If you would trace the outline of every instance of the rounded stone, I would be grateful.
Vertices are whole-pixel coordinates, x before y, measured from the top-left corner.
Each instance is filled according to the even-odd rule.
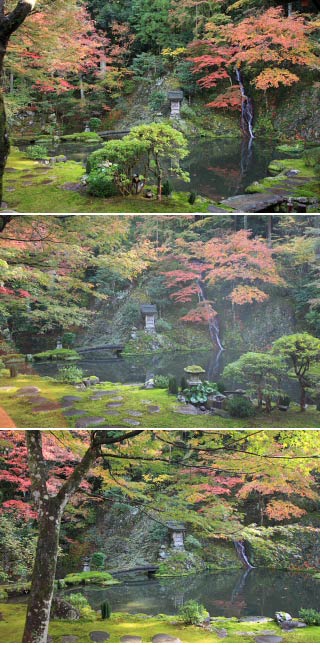
[[[78,396],[64,396],[61,400],[61,404],[65,407],[73,406],[74,403],[82,400],[82,398]]]
[[[17,390],[16,395],[20,397],[25,396],[33,396],[37,395],[40,391],[39,387],[27,386]]]
[[[79,641],[78,637],[74,635],[63,635],[62,637],[61,635],[60,642],[72,643],[77,642]]]
[[[161,633],[157,634],[153,637],[151,642],[156,643],[161,643],[172,642],[179,643],[182,641],[181,640],[171,635],[167,634],[166,634]]]
[[[105,417],[99,417],[90,416],[86,417],[82,417],[76,420],[76,427],[79,428],[90,428],[88,427],[99,425],[105,421]]]
[[[148,406],[148,411],[151,415],[152,414],[160,412],[160,407],[156,405],[152,405]]]
[[[273,634],[275,635],[259,635],[255,637],[255,642],[260,643],[279,643],[283,641],[283,640],[280,636]]]
[[[94,631],[89,633],[92,642],[102,643],[108,641],[110,637],[110,635],[108,632],[102,631]]]
[[[126,418],[127,419],[123,419],[123,423],[132,426],[139,426],[140,424],[140,422],[134,419]]]
[[[125,635],[120,638],[120,642],[125,643],[142,643],[142,638],[139,636]]]
[[[122,403],[114,403],[112,402],[107,404],[107,408],[117,408],[122,406]]]
[[[142,417],[143,415],[144,414],[138,411],[132,410],[127,410],[127,413],[132,417]]]
[[[84,410],[80,410],[72,408],[70,408],[63,412],[63,413],[65,417],[74,416],[85,414],[86,414],[86,411]]]

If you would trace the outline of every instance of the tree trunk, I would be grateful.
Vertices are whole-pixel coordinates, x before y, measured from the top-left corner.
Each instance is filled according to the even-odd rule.
[[[9,152],[9,138],[7,130],[6,115],[2,91],[0,89],[0,206],[1,206],[3,195],[3,177],[6,163]]]
[[[305,412],[306,406],[306,392],[304,382],[303,384],[300,380],[300,410],[301,412]]]
[[[32,642],[47,642],[51,605],[53,595],[58,549],[62,507],[55,499],[51,498],[46,503],[42,505],[39,517],[39,531],[35,561],[32,578],[31,591],[29,598],[26,621],[23,637],[23,642],[27,643]]]

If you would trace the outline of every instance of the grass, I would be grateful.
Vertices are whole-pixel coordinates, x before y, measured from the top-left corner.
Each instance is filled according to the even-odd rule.
[[[319,426],[320,414],[316,410],[315,406],[311,406],[303,413],[299,412],[299,405],[291,403],[289,410],[285,413],[275,409],[270,415],[261,413],[250,419],[238,419],[209,415],[190,415],[177,413],[177,408],[181,405],[174,396],[168,394],[167,390],[161,389],[146,390],[137,385],[125,385],[117,383],[107,382],[81,392],[72,385],[58,383],[51,379],[34,375],[20,375],[14,379],[6,378],[0,378],[0,387],[11,387],[10,391],[0,390],[0,404],[19,428],[70,428],[75,427],[77,417],[64,417],[61,409],[39,412],[33,412],[30,404],[24,397],[18,398],[14,396],[17,389],[27,386],[36,386],[41,390],[40,395],[57,402],[65,395],[80,396],[81,400],[74,403],[75,408],[86,411],[83,416],[100,416],[106,418],[101,427],[129,427],[124,420],[132,417],[139,421],[141,428],[231,428],[315,428]],[[115,408],[119,415],[108,415],[107,404],[113,401],[117,396],[122,396],[121,406]],[[117,394],[105,396],[99,400],[90,400],[90,396],[100,389],[117,390]],[[148,405],[155,405],[160,407],[160,412],[152,413],[148,411]],[[131,415],[130,411],[140,412],[142,417]]]
[[[4,201],[8,203],[9,208],[22,213],[34,212],[45,213],[55,212],[82,213],[113,213],[117,212],[124,213],[144,212],[142,213],[166,212],[170,213],[177,212],[207,212],[210,200],[197,197],[195,204],[191,205],[188,201],[189,192],[174,192],[171,197],[165,198],[160,202],[155,199],[146,199],[141,195],[124,198],[120,196],[106,199],[91,196],[84,192],[71,191],[60,188],[67,183],[79,183],[85,171],[81,163],[70,161],[56,164],[52,167],[44,166],[37,162],[29,159],[21,152],[13,147],[7,162],[7,168],[16,170],[14,172],[6,170],[4,178]]]
[[[158,633],[166,633],[178,638],[183,642],[201,642],[205,643],[220,642],[228,643],[255,642],[255,638],[261,631],[270,630],[283,637],[283,642],[320,642],[320,627],[310,627],[294,630],[288,633],[281,631],[275,622],[263,623],[238,622],[235,618],[221,618],[215,619],[212,632],[195,626],[185,626],[177,621],[175,616],[168,616],[161,614],[157,616],[149,616],[142,614],[113,613],[110,619],[89,621],[81,619],[77,621],[61,620],[51,620],[49,628],[49,633],[54,642],[61,642],[66,634],[71,634],[77,636],[80,642],[92,642],[90,638],[90,631],[107,631],[110,635],[109,642],[120,642],[120,637],[128,634],[140,636],[144,642],[151,642],[152,637]],[[21,642],[26,609],[24,604],[2,603],[0,609],[3,619],[0,623],[0,642],[6,643]],[[227,637],[223,639],[215,633],[215,629],[226,629],[228,633]]]
[[[251,184],[246,188],[245,192],[250,194],[257,193],[263,193],[267,191],[272,191],[273,188],[280,188],[287,189],[287,183],[288,179],[284,172],[294,169],[299,170],[299,174],[297,175],[297,179],[306,179],[306,184],[291,188],[292,197],[320,197],[320,192],[319,183],[317,180],[315,168],[306,163],[302,158],[290,159],[273,160],[269,165],[269,171],[273,173],[277,172],[276,176],[269,176],[262,179],[258,182]]]

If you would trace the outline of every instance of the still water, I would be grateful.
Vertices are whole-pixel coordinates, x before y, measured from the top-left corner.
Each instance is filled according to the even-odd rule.
[[[274,616],[275,611],[285,611],[296,617],[300,608],[315,608],[320,591],[320,582],[309,575],[261,569],[247,571],[235,571],[212,572],[179,578],[149,579],[145,577],[132,577],[131,581],[126,577],[122,584],[106,589],[94,587],[82,587],[76,590],[84,594],[94,608],[98,609],[104,600],[108,600],[113,610],[133,613],[145,613],[151,615],[162,613],[172,615],[177,614],[182,604],[191,599],[196,600],[204,605],[212,616],[240,617],[254,615]],[[75,588],[65,593],[75,593]]]
[[[174,177],[169,178],[175,189],[182,190],[194,190],[199,194],[216,201],[232,196],[243,193],[246,186],[254,181],[262,178],[268,174],[267,169],[270,161],[278,156],[272,143],[267,141],[255,140],[249,150],[248,141],[238,138],[210,140],[200,139],[188,141],[190,153],[181,163],[182,168],[190,173],[190,183],[186,183]],[[70,160],[74,160],[83,164],[85,169],[87,156],[94,150],[101,147],[101,143],[89,146],[80,142],[62,142],[48,151],[51,155],[64,154]]]

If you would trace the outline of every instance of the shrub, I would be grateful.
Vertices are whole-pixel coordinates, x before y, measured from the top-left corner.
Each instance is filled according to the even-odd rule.
[[[319,626],[320,624],[320,612],[314,609],[302,608],[299,611],[299,618],[308,625],[313,626]]]
[[[168,322],[165,320],[161,318],[159,318],[156,323],[156,327],[157,331],[162,332],[170,331],[172,329],[172,325]]]
[[[195,203],[197,196],[197,195],[196,191],[191,191],[189,196],[188,198],[188,202],[191,206],[192,205]]]
[[[197,601],[191,600],[183,604],[179,611],[178,618],[186,624],[193,625],[201,623],[210,615],[203,605],[199,604]]]
[[[87,181],[88,192],[92,195],[97,197],[106,198],[114,196],[118,194],[117,188],[114,181],[114,176],[112,168],[100,168],[94,169],[88,174]]]
[[[169,393],[173,395],[177,395],[179,391],[178,385],[176,377],[173,377],[173,376],[169,378],[168,389]]]
[[[150,108],[155,112],[161,110],[162,107],[166,100],[166,94],[161,90],[156,90],[152,92],[151,92],[148,103]]]
[[[80,611],[80,609],[89,605],[90,606],[87,599],[83,594],[79,593],[75,593],[69,595],[68,599],[71,605]]]
[[[97,617],[96,614],[96,612],[88,605],[86,606],[81,608],[80,611],[80,617],[88,621],[95,621]]]
[[[204,404],[207,402],[209,394],[214,394],[218,391],[215,383],[211,383],[207,381],[202,382],[197,385],[192,386],[184,391],[184,395],[187,403],[198,404]]]
[[[61,368],[58,370],[58,374],[56,380],[63,383],[72,383],[76,382],[77,383],[82,381],[84,374],[83,370],[73,365],[69,365],[71,366]]]
[[[202,546],[199,540],[197,540],[194,536],[190,535],[188,535],[185,539],[185,546],[190,549],[198,549],[202,547]]]
[[[163,183],[162,188],[162,192],[163,196],[165,196],[169,197],[173,191],[173,187],[170,181],[169,180],[165,180]]]
[[[101,127],[102,123],[101,119],[97,117],[91,117],[88,124],[90,128],[90,130],[95,132]]]
[[[289,406],[291,400],[289,396],[285,395],[281,396],[280,396],[278,400],[278,405],[283,406]]]
[[[219,393],[224,394],[225,390],[226,392],[226,387],[224,383],[225,382],[219,381],[218,381],[216,385],[217,385],[217,389]]]
[[[69,348],[73,346],[76,338],[76,334],[72,332],[65,332],[62,337],[62,344],[67,346],[67,348]]]
[[[255,408],[251,401],[240,396],[233,396],[227,403],[227,409],[231,417],[236,418],[243,418],[250,417],[254,416],[255,412]]]
[[[91,558],[91,566],[96,570],[101,570],[103,569],[105,564],[106,556],[103,552],[94,552]]]
[[[154,376],[154,384],[155,388],[165,389],[168,388],[169,384],[169,377],[164,375],[159,375],[161,374]]]
[[[28,146],[25,151],[27,157],[34,160],[46,158],[48,155],[48,151],[46,147],[44,145],[39,144],[37,145]]]
[[[105,602],[101,603],[101,616],[102,620],[105,620],[110,618],[111,616],[111,609],[110,605],[108,601],[103,601]]]

